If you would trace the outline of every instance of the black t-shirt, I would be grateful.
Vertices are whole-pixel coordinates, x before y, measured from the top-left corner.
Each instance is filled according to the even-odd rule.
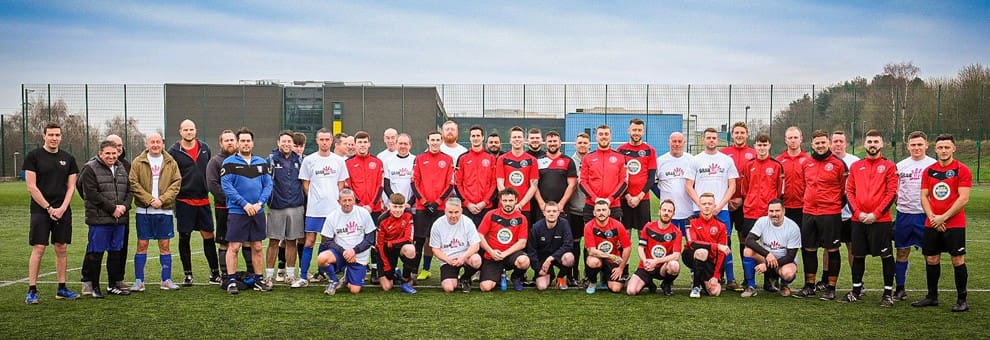
[[[38,188],[47,201],[54,207],[59,207],[63,202],[67,189],[67,180],[70,175],[78,174],[79,170],[74,157],[70,154],[60,149],[57,153],[51,153],[42,148],[38,148],[28,153],[24,160],[23,170],[28,171],[33,171],[36,175],[36,184]],[[31,213],[46,213],[45,207],[38,205],[32,198],[31,203]]]
[[[576,179],[577,175],[576,166],[572,159],[565,155],[561,154],[560,156],[554,159],[545,156],[537,160],[540,176],[538,186],[541,197],[546,201],[557,201],[558,203],[564,194],[568,184],[567,179],[572,177]]]

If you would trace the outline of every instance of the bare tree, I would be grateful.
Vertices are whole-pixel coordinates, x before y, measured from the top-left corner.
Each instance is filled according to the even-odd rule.
[[[887,63],[883,68],[883,75],[891,76],[893,86],[890,88],[892,101],[892,119],[893,117],[892,126],[899,131],[902,138],[906,134],[907,120],[906,110],[908,106],[908,87],[909,83],[914,82],[920,69],[910,61],[906,62],[894,63]],[[900,117],[900,126],[896,123]]]

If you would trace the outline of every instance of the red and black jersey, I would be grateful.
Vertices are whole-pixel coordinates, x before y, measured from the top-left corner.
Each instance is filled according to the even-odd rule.
[[[740,147],[734,145],[723,147],[723,148],[719,151],[733,159],[734,164],[739,172],[740,177],[744,176],[743,174],[749,161],[757,158],[757,154],[755,149],[747,145]],[[736,189],[731,198],[741,198],[745,196],[745,193],[741,190]]]
[[[959,188],[972,188],[972,175],[970,170],[964,163],[954,160],[946,166],[942,166],[940,162],[936,162],[926,169],[922,178],[922,189],[928,190],[928,200],[933,214],[945,214],[959,197]],[[947,228],[966,228],[965,209],[961,209],[944,223]],[[926,226],[931,228],[931,221],[926,218]]]
[[[585,203],[593,206],[597,198],[609,198],[611,208],[617,208],[620,204],[620,199],[626,191],[628,179],[625,156],[610,149],[599,149],[586,155],[582,159],[579,174],[580,189],[585,193]]]
[[[812,161],[812,158],[802,150],[797,156],[790,156],[786,150],[776,158],[783,165],[785,178],[783,201],[785,208],[803,208],[804,195],[806,187],[804,175],[804,168],[806,163]]]
[[[384,265],[383,270],[386,272],[393,269],[392,264],[388,263],[388,256],[386,256],[386,250],[402,243],[408,243],[413,241],[413,215],[408,212],[404,212],[400,217],[396,218],[390,213],[386,212],[379,218],[376,239],[376,248]]]
[[[358,206],[370,206],[373,212],[380,212],[383,210],[382,199],[384,170],[382,161],[370,154],[365,156],[357,155],[351,157],[346,160],[346,165],[348,169],[349,177],[345,182],[347,187],[354,191]]]
[[[573,160],[568,156],[562,154],[553,158],[546,156],[537,160],[540,176],[539,175],[538,189],[541,196],[544,201],[554,201],[562,203],[561,201],[568,185],[568,179],[573,178],[577,179],[577,169]]]
[[[715,278],[720,278],[720,271],[725,254],[720,251],[718,245],[728,245],[726,226],[714,216],[709,219],[696,215],[688,220],[687,230],[688,246],[697,249],[705,249],[709,250],[709,255],[708,260],[715,262]]]
[[[416,210],[424,210],[424,203],[437,203],[441,209],[444,205],[444,201],[452,192],[451,180],[454,172],[454,165],[451,157],[441,152],[432,153],[428,151],[416,156],[413,168],[413,182],[416,198]]]
[[[472,149],[467,152],[460,155],[457,160],[457,168],[455,177],[456,187],[458,193],[463,202],[463,205],[474,204],[484,201],[491,201],[497,189],[495,180],[496,164],[496,158],[482,149],[481,151],[476,151]]]
[[[848,171],[845,162],[830,152],[824,159],[818,160],[813,158],[805,164],[804,170],[805,186],[803,213],[818,216],[824,215],[841,214],[842,209],[846,202],[844,192]]]
[[[849,175],[845,187],[845,193],[851,208],[853,221],[860,222],[859,213],[873,213],[876,217],[878,222],[892,222],[891,208],[895,202],[899,183],[896,164],[885,158],[881,157],[876,159],[867,158],[854,162],[849,169]]]
[[[642,192],[645,193],[643,200],[646,200],[650,198],[649,190],[655,180],[657,167],[657,155],[655,149],[644,142],[637,145],[633,145],[629,143],[624,144],[618,147],[616,151],[626,157],[626,167],[628,172],[627,193],[631,195],[637,195]]]
[[[653,221],[644,225],[639,237],[639,245],[644,247],[646,259],[659,259],[674,253],[682,253],[682,236],[679,228],[669,223],[665,228],[661,228],[659,221]],[[641,258],[638,268],[645,267]]]
[[[485,239],[489,247],[495,250],[504,251],[508,249],[521,239],[529,239],[528,222],[525,216],[518,210],[514,210],[512,214],[507,215],[500,209],[495,209],[488,212],[484,217],[477,231],[480,237]],[[486,259],[492,259],[492,256],[486,252],[483,257]]]
[[[768,205],[771,200],[781,198],[783,194],[785,180],[786,180],[782,163],[775,159],[769,157],[762,160],[755,158],[751,160],[742,168],[740,168],[740,188],[744,193],[745,197],[743,209],[744,213],[744,218],[754,220],[767,215],[767,211]]]
[[[631,241],[627,230],[621,222],[613,218],[609,217],[605,226],[599,226],[597,219],[593,219],[587,223],[584,228],[585,248],[594,248],[606,253],[621,257],[622,255],[622,250],[631,248]]]
[[[518,156],[514,155],[511,151],[499,157],[496,161],[496,179],[503,179],[505,188],[514,188],[519,194],[518,200],[522,200],[530,188],[530,180],[539,180],[539,171],[537,161],[533,156],[525,152]],[[530,199],[524,202],[523,211],[530,211]]]

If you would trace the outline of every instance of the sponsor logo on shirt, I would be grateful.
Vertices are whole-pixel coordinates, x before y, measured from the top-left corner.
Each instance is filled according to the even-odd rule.
[[[934,185],[932,192],[934,198],[941,201],[947,199],[951,194],[951,188],[947,183],[943,182],[939,182]]]
[[[523,184],[524,180],[524,176],[521,171],[516,170],[511,172],[508,177],[509,183],[513,186],[519,186]]]
[[[636,159],[630,159],[627,163],[627,167],[629,175],[634,175],[638,174],[641,170],[642,167],[640,162]]]
[[[499,243],[506,245],[510,243],[513,238],[513,233],[510,229],[506,228],[502,228],[497,232],[496,237]]]
[[[349,221],[343,226],[339,227],[334,230],[338,234],[351,234],[355,233],[358,229],[359,225],[356,221]]]
[[[654,245],[656,246],[652,247],[651,252],[652,258],[657,259],[664,257],[667,253],[666,249],[661,245]]]
[[[726,172],[724,171],[726,170],[719,165],[720,164],[715,163],[711,163],[708,167],[702,168],[699,169],[699,173],[704,174],[711,174],[713,175]]]
[[[327,165],[328,166],[325,166],[321,169],[317,169],[316,174],[317,175],[332,176],[336,174],[337,170],[333,169],[331,166]]]
[[[462,246],[467,244],[457,238],[453,238],[448,244],[443,245],[444,250],[445,249],[449,249],[462,247]]]
[[[614,247],[614,245],[609,241],[605,240],[598,244],[597,249],[603,252],[607,253],[611,253]]]

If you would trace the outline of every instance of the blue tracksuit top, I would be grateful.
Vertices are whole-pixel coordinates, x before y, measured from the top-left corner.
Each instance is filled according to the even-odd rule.
[[[227,203],[228,212],[232,214],[246,214],[243,207],[248,204],[260,203],[265,204],[271,196],[273,185],[268,162],[263,158],[253,155],[249,165],[240,155],[234,154],[224,160],[221,166],[221,186],[227,197]],[[258,213],[264,213],[263,209]]]
[[[302,206],[305,202],[305,194],[303,193],[302,184],[298,178],[301,164],[301,158],[293,152],[290,153],[288,158],[284,157],[280,151],[276,148],[271,154],[268,160],[273,180],[273,188],[271,197],[268,203],[270,209],[282,209]]]

